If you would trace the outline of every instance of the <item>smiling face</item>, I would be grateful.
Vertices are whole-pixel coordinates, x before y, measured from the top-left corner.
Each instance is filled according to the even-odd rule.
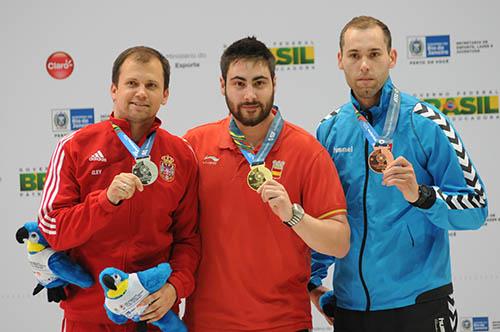
[[[119,76],[117,85],[112,84],[111,89],[111,93],[114,104],[114,117],[124,119],[131,123],[138,124],[152,123],[159,110],[160,106],[165,104],[168,98],[168,89],[164,88],[163,68],[160,61],[156,58],[152,58],[147,62],[139,62],[130,57],[123,62],[120,68]]]
[[[265,61],[249,59],[239,59],[231,63],[228,70],[226,80],[221,77],[221,91],[225,97],[228,108],[235,119],[244,126],[251,127],[256,126],[269,117],[274,101],[274,90],[275,82],[271,75],[269,68]]]
[[[360,104],[366,108],[378,104],[382,88],[389,75],[389,70],[395,66],[397,57],[395,49],[387,50],[388,47],[381,28],[376,26],[365,29],[350,28],[345,32],[343,48],[338,54],[338,67],[344,71],[346,80]]]

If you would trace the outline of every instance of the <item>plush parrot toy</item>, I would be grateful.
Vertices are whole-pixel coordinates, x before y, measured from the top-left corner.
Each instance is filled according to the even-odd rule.
[[[335,306],[334,301],[334,295],[333,290],[330,290],[322,295],[319,300],[320,306],[327,317],[334,317],[334,310]]]
[[[63,252],[57,252],[50,248],[48,243],[40,231],[36,222],[28,222],[16,232],[16,238],[19,243],[27,243],[28,259],[35,277],[39,281],[32,294],[35,295],[45,288],[47,289],[48,302],[59,302],[66,299],[66,295],[63,288],[70,283],[83,288],[87,288],[93,285],[93,279],[81,266],[71,261],[69,257]]]
[[[166,283],[172,272],[171,266],[167,263],[162,263],[155,267],[140,272],[128,274],[116,268],[108,267],[101,272],[99,278],[102,287],[104,291],[105,299],[104,307],[109,318],[114,322],[118,324],[124,324],[128,319],[140,323],[137,327],[139,331],[145,331],[146,325],[144,321],[140,321],[140,315],[146,310],[147,306],[138,306],[144,298],[160,289]],[[174,332],[186,332],[187,329],[180,319],[174,312],[170,310],[159,320],[152,323],[163,331]]]

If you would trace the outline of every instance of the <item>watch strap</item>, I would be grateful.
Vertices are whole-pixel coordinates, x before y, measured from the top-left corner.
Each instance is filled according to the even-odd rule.
[[[424,209],[428,209],[433,206],[436,200],[436,193],[434,189],[433,188],[423,184],[419,186],[419,191],[418,189],[419,195],[417,201],[410,203],[413,206]]]

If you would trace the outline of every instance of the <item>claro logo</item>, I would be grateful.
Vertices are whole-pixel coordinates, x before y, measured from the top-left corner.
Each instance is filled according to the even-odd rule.
[[[62,51],[58,51],[50,55],[47,60],[46,64],[46,68],[49,75],[55,79],[65,79],[71,75],[74,68],[74,64],[73,60],[70,55]]]

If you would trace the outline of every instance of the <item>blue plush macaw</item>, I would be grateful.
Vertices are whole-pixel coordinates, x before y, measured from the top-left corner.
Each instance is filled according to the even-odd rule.
[[[58,302],[67,298],[63,288],[70,283],[83,288],[87,288],[93,286],[93,279],[81,266],[71,261],[69,257],[63,252],[57,252],[50,248],[48,243],[40,231],[36,222],[28,222],[16,232],[16,238],[19,243],[26,243],[28,254],[28,260],[38,283],[33,291],[33,295],[37,294],[46,287],[49,302]]]
[[[140,272],[128,274],[116,268],[110,267],[103,270],[100,274],[99,279],[105,295],[105,302],[104,307],[109,318],[114,322],[118,324],[123,324],[129,319],[139,323],[139,328],[144,328],[145,322],[140,322],[140,315],[146,310],[145,306],[138,306],[144,298],[160,289],[166,283],[172,272],[171,266],[167,263],[163,263],[155,267]],[[163,331],[176,332],[186,332],[187,330],[185,326],[178,316],[170,310],[159,320],[152,323]]]
[[[330,290],[322,295],[319,300],[320,307],[321,307],[326,316],[330,317],[334,317],[334,311],[335,305],[334,294],[333,290]]]

